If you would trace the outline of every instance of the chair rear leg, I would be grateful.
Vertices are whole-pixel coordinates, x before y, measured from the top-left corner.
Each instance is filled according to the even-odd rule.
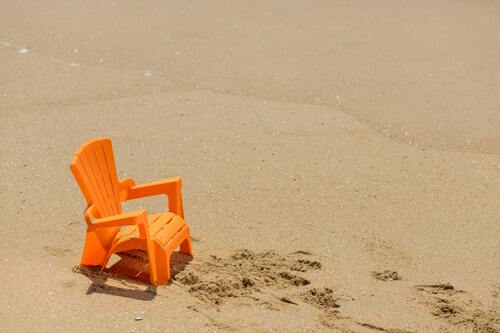
[[[192,242],[189,228],[186,224],[183,229],[184,235],[185,233],[185,238],[180,245],[180,252],[186,254],[193,256]]]

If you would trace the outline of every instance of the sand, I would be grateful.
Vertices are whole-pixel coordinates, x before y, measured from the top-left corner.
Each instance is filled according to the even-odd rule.
[[[254,1],[250,2],[90,1],[3,1],[0,5],[0,224],[0,331],[88,332],[189,331],[295,332],[306,331],[378,332],[498,332],[500,328],[500,191],[500,4],[495,1],[456,2],[458,1]],[[138,183],[182,175],[186,218],[193,232],[195,258],[177,256],[173,261],[176,274],[170,285],[154,288],[122,276],[117,267],[139,269],[144,263],[140,253],[115,257],[105,273],[77,270],[85,235],[84,200],[68,168],[73,153],[85,140],[103,136],[112,137],[120,177],[134,177]],[[126,204],[126,208],[147,207],[150,213],[165,209],[160,197]]]

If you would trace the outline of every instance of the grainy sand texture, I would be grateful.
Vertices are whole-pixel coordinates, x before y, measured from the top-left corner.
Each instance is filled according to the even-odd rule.
[[[496,1],[151,1],[21,1],[0,1],[0,332],[500,332],[500,3]],[[74,152],[86,139],[112,137],[120,177],[134,177],[137,183],[182,175],[186,220],[192,231],[195,258],[173,254],[173,282],[156,288],[146,285],[144,252],[116,254],[103,273],[78,267],[85,236],[84,200],[68,168]],[[126,203],[127,210],[146,206],[151,213],[165,210],[164,197]]]

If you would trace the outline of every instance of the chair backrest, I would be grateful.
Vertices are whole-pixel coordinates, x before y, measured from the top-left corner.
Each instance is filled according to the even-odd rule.
[[[111,139],[107,138],[98,138],[84,143],[75,153],[71,165],[72,172],[89,206],[94,204],[94,209],[95,217],[99,218],[116,215],[122,213],[121,200],[120,202],[118,181],[112,146]]]

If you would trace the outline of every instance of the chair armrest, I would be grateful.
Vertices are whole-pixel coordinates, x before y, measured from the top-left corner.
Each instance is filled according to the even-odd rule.
[[[146,209],[141,209],[139,210],[122,214],[96,219],[94,223],[89,226],[89,229],[97,229],[102,228],[117,227],[133,225],[143,225],[147,226],[147,214]]]
[[[181,189],[182,183],[180,176],[159,181],[129,187],[127,191],[125,200],[129,200],[159,195],[168,195],[169,210],[179,216],[184,218]]]

